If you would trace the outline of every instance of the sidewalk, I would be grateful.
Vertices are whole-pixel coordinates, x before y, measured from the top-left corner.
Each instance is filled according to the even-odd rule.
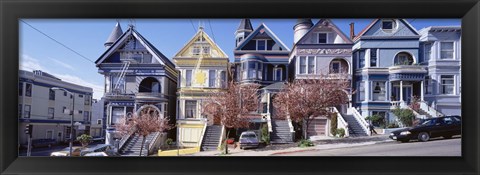
[[[394,141],[390,139],[389,140],[388,135],[375,135],[373,136],[360,137],[350,138],[342,138],[324,137],[316,139],[315,138],[313,142],[316,146],[302,148],[298,147],[296,143],[276,145],[270,145],[266,147],[262,148],[254,149],[249,149],[243,150],[239,148],[233,149],[229,149],[229,155],[222,155],[220,151],[207,151],[195,153],[187,156],[268,156],[284,154],[296,152],[330,149],[352,147],[370,145],[380,143]]]

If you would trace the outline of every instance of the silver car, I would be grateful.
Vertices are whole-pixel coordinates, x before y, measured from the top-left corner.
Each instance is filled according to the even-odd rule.
[[[246,131],[241,133],[239,141],[241,150],[242,149],[247,148],[257,148],[259,145],[259,140],[255,132],[251,131]]]

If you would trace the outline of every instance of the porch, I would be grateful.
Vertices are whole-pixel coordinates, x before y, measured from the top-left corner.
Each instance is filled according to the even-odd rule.
[[[400,108],[408,105],[409,104],[416,98],[421,101],[424,101],[424,81],[422,80],[420,81],[390,81],[390,88],[391,86],[390,93],[391,91],[390,97],[390,101],[392,105],[392,108],[400,107]]]

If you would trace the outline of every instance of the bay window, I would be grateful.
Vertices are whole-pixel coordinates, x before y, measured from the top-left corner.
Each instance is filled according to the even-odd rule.
[[[299,57],[300,61],[299,68],[300,66],[299,73],[300,74],[314,74],[315,72],[315,57],[313,56],[301,56]]]
[[[374,81],[372,85],[374,87],[370,88],[372,89],[372,100],[375,101],[386,101],[386,85],[385,81]]]

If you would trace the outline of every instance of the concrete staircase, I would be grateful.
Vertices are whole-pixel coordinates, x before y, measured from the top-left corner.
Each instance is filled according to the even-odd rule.
[[[357,121],[353,115],[342,114],[342,115],[344,119],[348,124],[349,132],[349,136],[352,137],[369,136],[365,132],[362,127]]]
[[[222,126],[218,125],[210,125],[212,126],[207,126],[206,129],[202,142],[201,147],[201,151],[208,151],[217,150],[221,137]]]
[[[415,112],[419,113],[417,114],[424,115],[428,118],[432,118],[432,116],[428,113],[422,109],[420,108],[419,107],[418,111]]]
[[[139,135],[132,135],[126,142],[119,152],[122,156],[140,156],[140,152],[142,144],[143,137]],[[157,132],[151,134],[146,137],[145,144],[150,143],[156,140],[156,137],[160,134]],[[144,147],[142,152],[142,156],[148,156],[148,150]]]
[[[288,122],[288,120],[273,120],[272,123],[272,128],[273,132],[271,133],[270,134],[270,142],[274,144],[280,144],[289,143],[293,143],[292,133],[290,132],[290,128]],[[259,138],[260,140],[260,135]]]

